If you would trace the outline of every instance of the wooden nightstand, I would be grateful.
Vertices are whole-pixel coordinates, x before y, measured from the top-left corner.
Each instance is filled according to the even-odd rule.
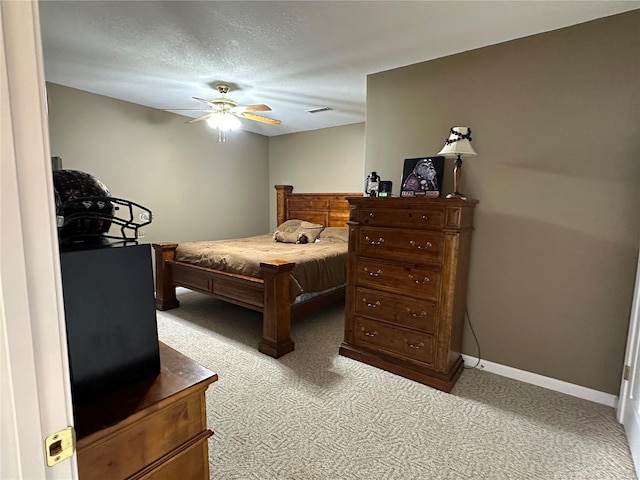
[[[138,479],[154,479],[209,480],[208,450],[207,439],[214,433],[206,426],[206,413],[205,392],[209,385],[217,380],[217,375],[180,353],[160,342],[161,371],[157,376],[137,382],[93,400],[74,407],[79,475],[81,479],[101,480]]]
[[[374,198],[350,198],[349,245],[345,315],[345,339],[339,350],[341,354],[445,391],[449,392],[462,371],[461,346],[474,206],[478,202],[454,199]]]

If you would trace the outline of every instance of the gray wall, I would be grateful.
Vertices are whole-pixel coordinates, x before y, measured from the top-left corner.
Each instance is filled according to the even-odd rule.
[[[85,171],[95,176],[107,186],[113,196],[127,199],[145,206],[153,212],[153,222],[145,228],[147,242],[176,242],[239,237],[263,233],[269,230],[268,199],[268,138],[244,131],[229,132],[226,143],[218,143],[216,132],[203,123],[187,125],[185,117],[49,83],[47,87],[49,113],[51,155],[63,157],[63,168]]]
[[[480,201],[476,212],[468,300],[469,311],[484,359],[617,395],[619,389],[639,241],[640,189],[640,10],[625,14],[369,76],[367,98],[365,171],[377,170],[383,178],[392,178],[396,193],[403,158],[437,154],[452,126],[471,126],[476,156],[464,161],[460,191]],[[465,330],[464,353],[478,355],[471,333]],[[452,162],[448,159],[445,171],[445,191],[452,191]]]
[[[146,229],[145,242],[176,241],[174,242],[237,237],[263,233],[276,227],[275,184],[293,184],[295,192],[358,192],[364,188],[364,123],[317,130],[269,138],[244,131],[229,132],[225,143],[218,143],[216,133],[204,124],[185,125],[185,117],[54,84],[47,83],[49,110],[51,154],[62,157],[64,168],[88,172],[104,182],[114,196],[128,199],[152,209],[154,220]]]
[[[365,124],[360,123],[350,125],[272,137],[269,141],[269,185],[284,184],[294,186],[294,192],[362,192],[364,188],[364,146]],[[272,188],[270,202],[271,225],[275,228],[276,216],[276,202],[275,189]]]

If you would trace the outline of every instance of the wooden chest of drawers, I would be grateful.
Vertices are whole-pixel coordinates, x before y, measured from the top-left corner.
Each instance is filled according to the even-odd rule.
[[[157,376],[137,382],[89,402],[74,406],[79,477],[83,479],[100,480],[144,479],[151,480],[202,480],[209,479],[208,447],[207,442],[212,433],[207,427],[206,418],[205,391],[210,383],[217,381],[217,375],[164,344],[160,342],[161,371]]]
[[[341,354],[448,392],[452,389],[463,368],[461,349],[472,226],[475,200],[354,197],[350,198],[349,247],[345,316],[345,338],[340,348]]]

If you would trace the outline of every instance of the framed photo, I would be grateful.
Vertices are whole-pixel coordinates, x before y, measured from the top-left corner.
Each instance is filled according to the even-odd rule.
[[[378,194],[379,197],[387,197],[391,196],[392,188],[392,182],[390,181],[381,181],[379,185],[379,189]]]
[[[444,169],[444,156],[436,156],[432,157],[424,157],[405,159],[403,170],[400,197],[416,197],[435,198],[441,196],[442,192],[442,185]]]

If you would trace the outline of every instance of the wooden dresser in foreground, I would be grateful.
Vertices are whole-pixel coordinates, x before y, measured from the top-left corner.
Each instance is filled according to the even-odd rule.
[[[209,480],[208,448],[207,441],[213,432],[206,427],[205,392],[209,385],[217,380],[217,375],[180,353],[160,342],[161,371],[157,376],[137,382],[99,398],[74,407],[79,478],[90,480],[148,479],[159,480]]]
[[[345,338],[339,350],[341,354],[447,392],[451,391],[463,368],[461,348],[466,296],[470,246],[475,200],[355,197],[350,199],[349,252],[345,313]]]

